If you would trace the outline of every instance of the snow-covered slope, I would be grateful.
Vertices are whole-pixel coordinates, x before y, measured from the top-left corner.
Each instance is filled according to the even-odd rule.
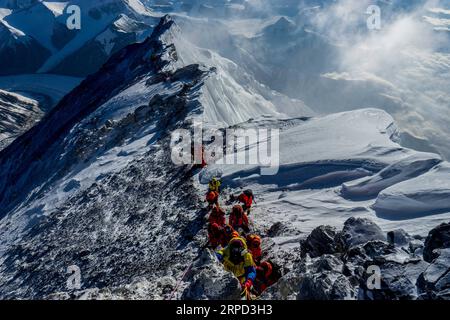
[[[450,212],[450,167],[449,163],[443,163],[428,172],[413,179],[396,184],[382,191],[378,197],[374,205],[375,210],[383,217],[394,220],[413,219],[419,216],[446,213]]]
[[[107,288],[141,282],[143,276],[153,292],[151,297],[158,298],[168,294],[163,286],[158,287],[158,281],[166,276],[169,280],[178,277],[204,240],[202,205],[193,185],[188,168],[175,166],[170,159],[170,133],[175,129],[189,126],[193,118],[233,124],[249,117],[246,113],[268,113],[272,116],[283,115],[275,102],[283,96],[265,93],[274,103],[259,95],[256,81],[241,71],[230,61],[189,44],[183,38],[171,19],[165,17],[156,29],[152,37],[140,44],[131,45],[117,53],[95,74],[90,76],[68,95],[37,125],[0,153],[1,228],[0,250],[2,263],[0,274],[3,284],[0,289],[1,297],[44,297],[59,291],[65,292],[65,269],[72,264],[79,265],[83,272],[84,288]],[[21,257],[31,257],[40,254],[48,263],[27,265],[24,261],[10,264]],[[53,281],[48,281],[48,268],[54,269]],[[237,116],[222,110],[232,106]],[[190,64],[199,57],[205,64]],[[303,111],[304,105],[298,101],[299,112]],[[114,270],[115,277],[111,278],[107,270]],[[217,63],[215,69],[207,64]],[[296,102],[288,99],[293,107]]]
[[[420,148],[427,151],[436,150],[448,160],[448,117],[449,58],[450,38],[445,30],[448,19],[447,2],[407,1],[351,1],[309,1],[305,3],[268,1],[265,14],[228,18],[214,16],[207,19],[202,16],[194,18],[190,14],[180,13],[177,17],[184,29],[190,30],[187,35],[193,42],[216,51],[235,62],[267,86],[291,97],[301,99],[316,112],[324,114],[364,108],[380,108],[390,113],[399,124],[403,136],[427,143]],[[370,4],[379,4],[383,14],[383,28],[378,32],[371,32],[366,25],[367,15],[362,14]],[[405,145],[412,146],[406,141]]]
[[[192,274],[176,290],[177,282],[204,245],[207,237],[202,199],[208,177],[221,174],[225,188],[222,198],[243,188],[253,188],[257,203],[251,216],[252,225],[264,238],[264,243],[277,243],[284,252],[297,250],[305,234],[321,224],[340,226],[350,217],[371,217],[387,231],[402,227],[414,234],[424,234],[441,221],[449,218],[450,212],[446,209],[447,185],[433,185],[433,179],[448,179],[447,163],[434,154],[418,153],[397,144],[398,130],[392,117],[380,109],[366,109],[315,117],[305,104],[269,90],[233,62],[210,50],[200,48],[190,43],[169,16],[160,21],[152,36],[141,43],[130,45],[114,54],[100,70],[87,78],[46,115],[44,119],[0,153],[0,298],[160,298],[180,297],[185,288],[195,286],[197,277]],[[264,176],[257,165],[211,165],[198,173],[187,166],[176,166],[171,159],[171,134],[178,128],[192,129],[193,121],[203,121],[206,127],[255,129],[264,128],[280,128],[280,168],[276,176]],[[377,208],[384,196],[403,193],[425,201],[418,219],[399,220],[386,218]],[[67,289],[67,267],[79,266],[83,283],[81,292]],[[372,185],[374,191],[370,199],[357,199],[344,191]],[[422,189],[402,188],[404,183],[413,182],[423,178],[427,185]],[[207,252],[201,261],[215,266],[213,256]],[[238,151],[255,154],[257,143]],[[269,231],[277,223],[283,226],[268,239]],[[222,275],[231,281],[216,265],[213,276]],[[440,208],[439,213],[427,211],[434,204]],[[400,205],[393,208],[398,212],[403,209]],[[388,191],[398,187],[398,193]],[[431,201],[425,197],[431,191]]]
[[[28,130],[32,126],[41,118],[42,112],[38,106],[38,102],[20,95],[2,90],[0,90],[0,151],[8,145],[18,136]]]
[[[406,180],[409,180],[421,175],[434,167],[442,161],[441,158],[436,155],[432,154],[418,153],[403,159],[385,168],[375,175],[343,185],[342,192],[343,196],[350,198],[369,198],[378,195],[382,190]]]
[[[77,0],[69,3],[80,7],[82,25],[80,30],[70,30],[67,26],[67,21],[70,15],[67,11],[68,2],[58,1],[37,1],[31,5],[24,8],[2,10],[0,22],[9,32],[18,35],[13,37],[4,31],[0,34],[0,38],[4,44],[0,54],[9,57],[9,64],[2,65],[1,74],[29,73],[38,71],[42,73],[55,72],[68,75],[84,76],[96,71],[108,58],[113,53],[127,45],[140,40],[151,32],[151,28],[158,20],[157,16],[147,9],[137,0],[105,0],[97,1]],[[20,65],[19,61],[31,60],[27,65]],[[10,53],[21,50],[21,56],[16,56]],[[22,49],[24,41],[27,45],[27,50]]]
[[[402,228],[413,234],[425,234],[439,222],[447,221],[450,217],[450,207],[447,184],[439,182],[450,178],[446,170],[438,169],[442,159],[435,154],[423,153],[401,147],[395,142],[398,138],[398,130],[391,116],[381,110],[373,109],[363,109],[316,118],[299,120],[294,126],[290,123],[279,135],[280,165],[277,175],[261,175],[261,165],[229,165],[231,156],[225,159],[227,164],[210,165],[200,176],[200,183],[204,184],[214,175],[221,176],[225,185],[235,194],[242,189],[251,188],[257,195],[257,208],[254,215],[254,222],[263,230],[269,229],[273,224],[281,222],[289,227],[291,235],[295,236],[305,232],[310,232],[319,225],[324,224],[340,227],[349,216],[369,217],[375,221],[385,230]],[[250,158],[256,157],[261,141],[238,153],[248,153]],[[256,122],[237,125],[244,129],[250,126],[265,128],[268,122]],[[283,121],[272,123],[271,127],[285,128]],[[415,198],[423,204],[412,209]],[[418,218],[424,217],[419,225],[411,216]],[[284,234],[279,241],[283,242],[288,235]],[[386,208],[390,208],[390,215],[385,214]],[[444,161],[443,168],[449,164]]]

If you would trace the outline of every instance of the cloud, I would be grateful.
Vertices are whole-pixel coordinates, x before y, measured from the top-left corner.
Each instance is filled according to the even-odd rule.
[[[403,129],[417,136],[427,138],[448,160],[450,156],[450,100],[450,50],[449,33],[438,32],[430,22],[446,22],[450,4],[444,7],[441,1],[417,1],[404,6],[402,1],[397,1],[381,6],[381,30],[368,30],[365,24],[365,9],[372,1],[358,0],[342,0],[324,8],[312,21],[315,28],[338,44],[339,49],[335,57],[338,68],[334,74],[330,73],[326,77],[339,81],[346,80],[350,82],[355,79],[366,81],[375,85],[368,88],[366,96],[374,96],[372,90],[382,90],[377,94],[391,97],[399,102],[396,109],[390,111]],[[383,79],[391,86],[377,86]],[[365,95],[360,92],[355,92],[355,95]],[[352,90],[346,90],[347,95]],[[361,90],[360,86],[354,89]]]
[[[365,107],[376,107],[383,108],[394,116],[400,128],[418,137],[428,139],[446,158],[450,160],[450,92],[450,32],[445,32],[446,22],[450,17],[450,2],[434,0],[302,0],[247,0],[247,5],[253,9],[249,20],[227,19],[186,20],[183,29],[188,33],[187,37],[199,46],[213,49],[243,67],[263,83],[292,97],[302,99],[316,111],[326,113]],[[258,37],[262,32],[264,25],[277,22],[272,18],[287,14],[297,23],[299,33],[291,33],[284,44],[284,38]],[[369,30],[367,26],[367,8],[375,3],[381,8],[381,30]],[[236,35],[245,35],[242,39]]]

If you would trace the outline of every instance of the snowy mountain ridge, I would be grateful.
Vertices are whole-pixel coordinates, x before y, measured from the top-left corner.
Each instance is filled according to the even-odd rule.
[[[199,288],[202,298],[231,298],[239,286],[237,280],[223,270],[209,250],[202,250],[207,237],[203,197],[208,177],[221,176],[225,187],[223,197],[247,187],[254,190],[258,203],[252,216],[254,227],[268,247],[267,254],[289,262],[283,270],[288,279],[297,272],[291,267],[307,233],[323,223],[341,226],[343,221],[355,216],[373,218],[386,231],[404,227],[411,233],[423,235],[449,216],[448,185],[433,185],[433,178],[448,181],[447,163],[434,154],[419,153],[402,147],[394,141],[398,132],[391,115],[377,109],[366,109],[315,117],[304,103],[267,90],[234,63],[209,50],[200,48],[187,41],[171,18],[166,15],[155,28],[151,37],[142,42],[128,46],[113,55],[99,71],[88,77],[45,116],[43,120],[0,153],[0,297],[5,298],[143,298],[166,299],[173,297],[198,298]],[[171,132],[180,128],[190,129],[195,119],[210,125],[256,128],[270,126],[280,128],[280,174],[274,177],[258,176],[259,167],[236,165],[222,167],[212,164],[198,173],[185,166],[176,166],[170,159]],[[376,208],[385,203],[401,203],[405,198],[424,203],[425,211],[433,206],[442,213],[431,218],[424,216],[430,212],[419,211],[421,219],[397,221],[379,217]],[[82,273],[83,290],[71,290],[66,287],[67,267],[77,265]],[[354,199],[359,187],[374,190],[370,199]],[[190,263],[200,255],[200,259],[178,288],[177,283]],[[424,179],[426,184],[416,184],[413,179]],[[255,145],[250,145],[247,152],[255,152]],[[254,114],[268,116],[251,119]]]
[[[155,25],[161,15],[156,15],[149,10],[138,0],[111,0],[93,1],[78,0],[69,4],[79,6],[81,15],[80,20],[82,24],[80,30],[70,30],[67,25],[70,14],[66,11],[69,3],[59,1],[36,1],[25,7],[6,9],[0,4],[0,21],[2,45],[0,49],[0,56],[10,59],[8,64],[1,65],[2,74],[30,73],[34,72],[45,73],[49,72],[76,76],[83,76],[96,71],[107,60],[111,53],[117,51],[127,45],[139,41],[148,34],[148,30]],[[27,61],[26,65],[21,61]]]
[[[203,222],[198,215],[201,204],[186,168],[175,166],[170,160],[170,131],[183,126],[188,127],[194,117],[202,119],[208,108],[212,115],[211,121],[235,122],[240,121],[221,109],[232,105],[228,98],[242,96],[250,109],[265,110],[273,115],[278,114],[275,105],[258,93],[255,81],[241,72],[229,61],[185,43],[173,21],[166,16],[156,28],[152,36],[142,43],[129,46],[117,53],[95,74],[88,77],[45,116],[43,120],[0,153],[1,199],[1,223],[2,236],[0,246],[2,257],[2,296],[23,296],[27,287],[33,291],[32,296],[42,297],[64,289],[65,273],[59,273],[82,247],[87,248],[96,258],[103,249],[122,256],[127,249],[123,240],[130,235],[143,246],[136,253],[136,260],[146,256],[152,267],[119,267],[113,259],[109,260],[109,268],[124,268],[123,278],[108,279],[103,270],[100,275],[91,265],[92,277],[86,275],[86,286],[102,286],[97,281],[102,278],[106,285],[130,283],[141,273],[153,284],[171,268],[175,277],[184,265],[183,255],[193,255],[205,238],[197,233],[203,228]],[[30,282],[26,278],[31,265],[23,264],[20,279],[8,280],[18,269],[9,262],[17,260],[17,255],[24,256],[44,255],[46,260],[56,262],[43,265],[36,278]],[[215,68],[190,63],[201,53],[208,59],[221,63]],[[48,277],[47,268],[56,269],[54,285],[42,285],[43,277]],[[87,242],[69,245],[75,238],[62,236],[61,232],[83,237]],[[136,201],[130,201],[131,191],[130,178],[136,182]],[[278,103],[284,101],[283,96],[265,92],[266,96]],[[43,251],[35,246],[36,241],[50,245]],[[240,76],[239,81],[247,80],[242,84],[238,83],[228,71]],[[163,252],[158,249],[162,244],[167,241],[168,250]],[[76,222],[82,220],[96,228],[85,230],[86,224]],[[61,255],[66,258],[53,260],[54,255]],[[178,264],[161,266],[162,261]],[[81,259],[78,264],[92,263]],[[62,251],[45,250],[57,247]],[[141,269],[135,273],[130,271],[135,268]],[[130,227],[118,227],[124,223]],[[303,104],[297,103],[302,111]],[[173,193],[175,186],[179,192]]]
[[[267,1],[266,15],[228,16],[207,15],[193,16],[188,13],[178,13],[176,17],[189,39],[201,47],[208,48],[237,63],[260,82],[292,98],[300,99],[318,114],[326,114],[363,108],[380,108],[392,115],[401,128],[405,145],[425,151],[437,152],[448,160],[448,118],[448,107],[449,38],[445,29],[447,21],[448,1],[366,1],[351,0],[347,1],[309,1],[300,5],[294,1]],[[367,28],[365,11],[370,4],[378,4],[383,13],[383,22],[381,30],[373,32]]]
[[[1,225],[2,281],[1,296],[14,297],[29,295],[44,297],[65,290],[65,276],[66,264],[78,256],[76,264],[90,272],[82,277],[86,287],[100,287],[131,283],[143,275],[156,287],[156,280],[172,269],[175,276],[183,266],[175,264],[185,255],[192,255],[196,247],[196,243],[187,243],[186,239],[197,226],[191,223],[197,204],[189,180],[173,179],[185,174],[184,168],[177,168],[171,163],[168,154],[170,139],[168,132],[171,127],[180,125],[188,114],[199,107],[195,99],[198,90],[197,85],[207,70],[203,71],[196,66],[176,69],[176,52],[172,44],[164,41],[170,38],[172,21],[164,20],[155,30],[154,35],[143,43],[130,46],[118,53],[96,74],[89,77],[57,106],[36,126],[0,154],[2,189],[8,193],[2,199],[3,207]],[[25,263],[18,279],[9,277],[20,270],[10,263],[17,260],[17,254],[28,259],[37,254],[46,256],[47,264]],[[27,273],[38,266],[37,277],[29,282]],[[166,80],[170,70],[177,71],[171,77],[184,76],[173,82]],[[25,196],[21,200],[11,203],[20,188]],[[7,188],[5,182],[16,178],[16,188]],[[50,245],[43,251],[35,246],[36,241]],[[167,251],[160,251],[161,241],[167,242]],[[48,272],[52,268],[54,281],[48,282]],[[112,256],[129,256],[120,263]],[[176,195],[169,192],[175,185],[179,191]],[[130,182],[130,178],[136,182],[134,193]],[[111,278],[108,271],[114,269],[116,276]],[[14,163],[18,156],[22,158],[22,163]],[[99,256],[109,255],[108,262]],[[73,234],[69,238],[59,232]],[[81,235],[85,241],[74,240]],[[156,289],[153,295],[163,294]],[[132,192],[137,197],[130,201]],[[21,189],[30,182],[30,188]],[[116,97],[117,102],[107,103]],[[91,254],[95,259],[85,259]],[[23,242],[29,235],[28,244]],[[44,157],[50,161],[40,161]],[[172,207],[178,203],[180,208]],[[108,118],[102,121],[101,116]]]

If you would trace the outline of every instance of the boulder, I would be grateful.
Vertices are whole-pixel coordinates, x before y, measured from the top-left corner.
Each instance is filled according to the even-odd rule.
[[[361,218],[351,217],[344,223],[344,227],[340,235],[340,240],[345,250],[355,246],[374,240],[387,241],[386,237],[379,226],[369,219],[365,218]]]
[[[391,231],[387,233],[387,239],[390,244],[401,247],[408,247],[410,242],[412,239],[408,233],[403,229],[397,229]]]
[[[423,252],[423,256],[424,260],[431,263],[438,255],[433,251],[436,249],[450,248],[450,223],[443,223],[430,231],[427,238],[426,238]]]
[[[288,299],[307,300],[344,300],[356,298],[356,288],[350,283],[349,279],[342,274],[343,262],[337,257],[329,254],[325,254],[315,259],[305,259],[293,270],[280,279],[277,283],[266,291],[261,297],[261,299],[274,300],[284,300]]]
[[[450,295],[448,294],[450,289],[450,248],[445,249],[437,250],[436,249],[435,253],[437,257],[420,276],[418,281],[418,285],[422,293],[422,299],[443,299],[450,300]]]
[[[215,257],[213,251],[205,250],[202,257],[194,266],[189,275],[191,276],[188,286],[183,292],[181,299],[184,300],[240,300],[241,287],[237,278],[231,273],[225,270]]]
[[[273,238],[285,234],[285,232],[288,228],[286,225],[281,222],[277,222],[274,224],[268,229],[267,234],[268,236]]]
[[[374,261],[374,260],[379,261],[392,260],[396,261],[399,256],[406,257],[410,256],[407,253],[386,242],[377,240],[373,240],[363,244],[364,245],[360,245],[364,253],[367,257],[366,261],[367,260]]]
[[[328,226],[321,226],[313,230],[306,239],[302,240],[298,251],[278,256],[271,254],[276,261],[282,265],[290,263],[290,267],[284,270],[284,274],[278,282],[262,294],[261,299],[288,300],[298,299],[303,300],[336,300],[353,299],[386,300],[443,299],[450,299],[450,248],[448,248],[448,225],[444,224],[431,231],[425,244],[428,254],[433,260],[431,264],[423,260],[421,253],[424,249],[423,238],[410,236],[402,229],[394,230],[385,235],[377,225],[368,219],[352,218],[346,221],[341,233]]]
[[[360,299],[405,299],[403,298],[415,299],[418,295],[416,287],[416,281],[420,274],[426,268],[428,264],[422,261],[421,257],[410,253],[403,248],[398,248],[393,245],[383,241],[375,240],[377,241],[370,241],[362,245],[355,246],[350,249],[343,255],[344,265],[344,274],[349,278],[352,283],[357,283],[361,286]],[[367,281],[374,271],[374,267],[379,268],[381,279],[382,287],[372,292],[372,290],[367,290]]]
[[[344,266],[342,260],[332,255],[325,254],[318,258],[312,260],[312,262],[308,267],[306,273],[302,275],[299,282],[299,286],[296,299],[301,300],[343,300],[356,299],[355,289],[350,282],[349,279],[342,274],[343,266]]]
[[[351,282],[358,285],[365,275],[367,271],[367,266],[375,264],[375,261],[383,262],[388,259],[392,260],[396,260],[397,255],[404,254],[401,250],[397,250],[391,245],[383,241],[370,241],[364,244],[352,247],[343,255],[344,266],[343,273],[348,276]]]
[[[417,284],[417,280],[421,273],[428,267],[429,264],[420,259],[416,259],[403,263],[386,260],[383,262],[372,265],[372,269],[369,269],[370,263],[366,264],[365,269],[366,271],[360,285],[360,299],[381,300],[413,300],[418,298],[420,292],[418,291]],[[377,281],[373,278],[379,275],[379,283],[380,287],[369,287],[369,283],[373,285]],[[378,268],[379,273],[373,273],[374,267]]]
[[[424,240],[414,239],[409,243],[409,247],[408,248],[410,252],[414,254],[419,256],[423,256],[424,244]]]
[[[266,290],[260,297],[260,300],[295,300],[297,295],[298,290],[300,283],[301,276],[305,270],[301,270],[301,267],[306,267],[302,263],[299,267],[298,265],[295,270],[292,270],[286,274],[277,282]]]
[[[318,257],[324,254],[333,254],[339,251],[339,247],[336,242],[336,236],[337,234],[335,228],[328,226],[320,226],[315,228],[311,233],[305,240],[301,242],[302,252],[303,255],[309,254],[313,258]]]

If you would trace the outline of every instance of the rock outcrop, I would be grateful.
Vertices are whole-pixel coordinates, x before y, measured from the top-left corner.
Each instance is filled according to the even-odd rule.
[[[450,251],[447,247],[448,232],[446,223],[431,231],[425,243],[424,258],[422,254],[424,244],[420,237],[412,237],[402,230],[392,230],[386,236],[376,224],[369,219],[351,218],[345,222],[343,230],[339,232],[329,226],[321,226],[313,230],[309,236],[301,242],[301,249],[291,270],[284,274],[278,282],[262,294],[262,299],[337,300],[404,300],[427,299],[450,299]],[[429,257],[434,257],[430,264]]]
[[[189,285],[184,291],[182,295],[182,300],[239,300],[240,296],[241,288],[239,281],[229,272],[225,271],[222,265],[220,264],[211,251],[205,250],[200,260],[196,262],[190,273]]]
[[[329,226],[320,226],[315,228],[311,233],[305,240],[301,242],[302,251],[304,255],[307,253],[312,257],[318,257],[324,254],[333,254],[339,251],[339,246],[337,242],[337,233],[335,229]]]
[[[439,254],[434,252],[435,248],[436,249],[450,248],[450,223],[444,223],[430,231],[428,236],[425,241],[425,245],[423,253],[424,260],[428,262],[432,262]]]
[[[348,249],[354,246],[366,243],[366,242],[374,240],[386,241],[386,235],[382,232],[381,228],[369,219],[352,217],[345,222],[344,227],[340,236],[344,249]]]
[[[418,281],[418,284],[421,294],[420,298],[427,299],[450,300],[450,223],[444,223],[430,231],[425,243],[423,254],[423,259],[431,263],[428,267],[421,275]]]

